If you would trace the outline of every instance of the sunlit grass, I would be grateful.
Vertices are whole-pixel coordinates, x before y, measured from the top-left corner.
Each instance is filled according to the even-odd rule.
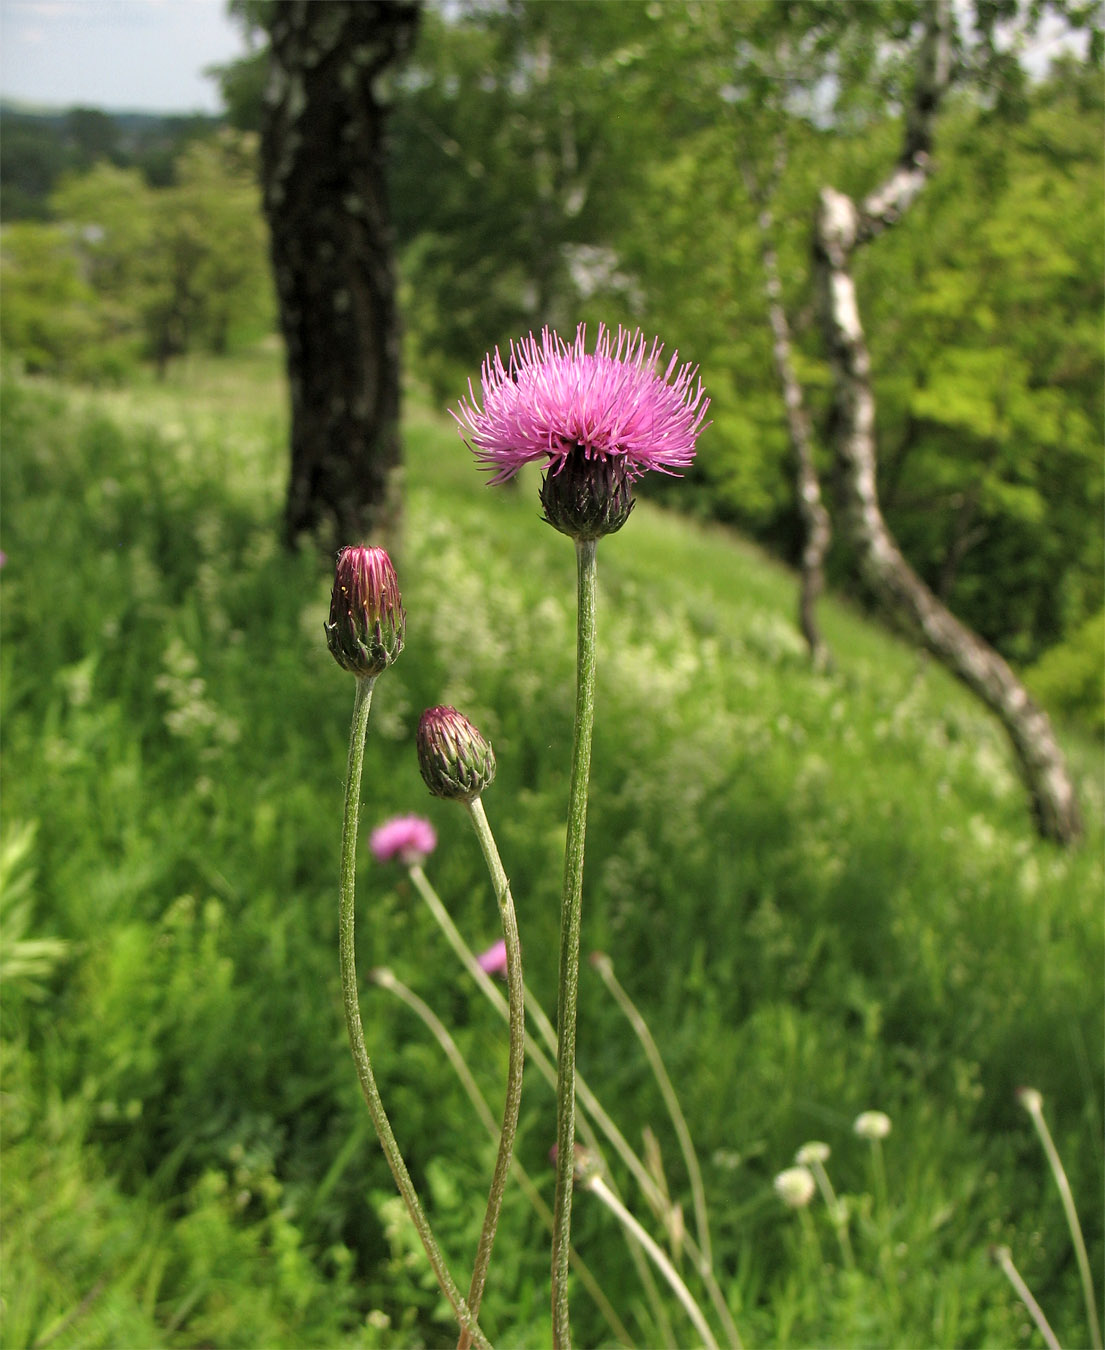
[[[279,550],[287,420],[276,353],[228,363],[197,361],[134,388],[84,393],[14,381],[4,397],[2,628],[5,840],[31,838],[19,864],[34,880],[18,940],[66,943],[32,989],[12,979],[3,1000],[5,1245],[5,1344],[415,1345],[444,1337],[450,1322],[408,1252],[383,1165],[369,1142],[342,1040],[336,965],[336,864],[351,689],[324,649],[328,562]],[[1028,1081],[1043,1091],[1083,1221],[1093,1269],[1101,1268],[1101,753],[1068,736],[1091,838],[1073,855],[1039,844],[1001,730],[946,674],[833,597],[823,607],[834,672],[811,675],[794,622],[794,576],[727,530],[694,526],[646,502],[599,550],[599,683],[583,946],[607,950],[656,1038],[701,1156],[720,1281],[749,1344],[1014,1344],[1032,1324],[986,1251],[1006,1243],[1064,1344],[1085,1339],[1083,1300],[1065,1223],[1013,1089]],[[409,619],[407,650],[378,687],[366,763],[364,824],[410,809],[432,816],[442,841],[426,869],[477,951],[497,936],[497,914],[465,822],[427,797],[414,761],[413,730],[423,706],[454,702],[493,740],[501,769],[485,800],[512,881],[531,987],[551,1008],[572,701],[574,560],[568,543],[542,524],[533,479],[516,491],[486,488],[447,417],[415,405],[407,413],[407,521],[398,565]],[[454,1261],[474,1250],[491,1152],[435,1044],[381,993],[364,993],[366,1025],[388,1110]],[[362,859],[361,966],[390,965],[448,1025],[496,1110],[506,1043],[401,878]],[[647,1063],[597,977],[584,971],[580,1066],[633,1142],[653,1128],[673,1186],[685,1187],[677,1142]],[[544,1235],[518,1194],[508,1198],[484,1311],[497,1344],[546,1344]],[[856,1272],[841,1269],[830,1216],[816,1209],[820,1264],[771,1184],[811,1137],[831,1143],[833,1181],[852,1213]],[[652,1323],[633,1270],[598,1207],[579,1205],[577,1239],[621,1314],[647,1344]],[[521,1161],[548,1195],[553,1098],[536,1080],[523,1101]],[[878,1206],[853,1118],[868,1107],[890,1112],[885,1207]],[[604,1334],[580,1300],[579,1344]]]

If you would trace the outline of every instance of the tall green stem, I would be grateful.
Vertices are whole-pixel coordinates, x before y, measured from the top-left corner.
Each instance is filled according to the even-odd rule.
[[[498,902],[506,946],[509,1007],[509,1049],[507,1086],[503,1122],[496,1161],[469,1291],[468,1304],[474,1318],[478,1316],[513,1151],[520,1109],[525,1050],[525,1014],[523,973],[519,933],[511,890],[480,797],[467,804],[471,821],[484,855]],[[458,1350],[468,1350],[472,1337],[465,1326],[458,1343]]]
[[[594,707],[595,671],[596,540],[576,540],[577,564],[577,683],[561,919],[558,994],[557,1150],[552,1258],[552,1299],[554,1350],[571,1350],[568,1282],[575,1132],[575,1063],[583,868]]]
[[[1031,1117],[1051,1169],[1060,1197],[1071,1236],[1083,1290],[1091,1342],[1095,1350],[1102,1350],[1102,1335],[1097,1312],[1093,1281],[1086,1247],[1069,1181],[1042,1111],[1042,1100],[1037,1092],[1027,1090],[1022,1093],[1022,1100]]]
[[[339,915],[339,952],[344,1009],[352,1053],[361,1089],[395,1183],[421,1240],[437,1280],[461,1324],[481,1350],[491,1348],[450,1273],[424,1213],[382,1103],[367,1050],[360,1013],[355,958],[355,889],[356,849],[364,750],[375,679],[357,678],[345,790],[345,802],[341,853]]]

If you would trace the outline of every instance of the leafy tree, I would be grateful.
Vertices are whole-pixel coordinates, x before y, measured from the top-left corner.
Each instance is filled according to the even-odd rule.
[[[226,351],[234,325],[266,324],[272,311],[271,286],[264,256],[264,232],[254,168],[255,146],[230,131],[209,142],[195,142],[182,154],[176,168],[177,183],[170,188],[150,189],[137,170],[102,163],[86,174],[67,178],[52,198],[52,210],[67,225],[72,248],[94,297],[98,320],[111,336],[135,339],[163,373],[169,359],[203,344],[215,352]]]
[[[118,373],[127,358],[126,348],[114,343],[94,291],[82,276],[69,232],[62,226],[33,222],[16,222],[6,226],[0,238],[0,285],[3,291],[3,304],[0,308],[0,341],[8,354],[18,356],[28,372],[75,377],[93,377]]]

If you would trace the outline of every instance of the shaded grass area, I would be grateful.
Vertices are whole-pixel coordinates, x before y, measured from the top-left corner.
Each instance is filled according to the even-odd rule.
[[[170,384],[97,395],[10,380],[3,401],[3,570],[4,898],[4,1345],[409,1345],[446,1343],[450,1319],[414,1251],[359,1101],[340,1018],[336,954],[336,861],[352,681],[332,664],[321,635],[331,577],[323,561],[277,548],[284,468],[282,395],[271,359],[184,367]],[[650,1023],[680,1094],[704,1163],[722,1285],[749,1344],[1009,1344],[1020,1340],[1028,1319],[985,1257],[988,1243],[1007,1241],[1063,1340],[1085,1340],[1077,1277],[1061,1213],[1014,1087],[1038,1086],[1082,1205],[1094,1270],[1101,1267],[1102,786],[1098,751],[1069,737],[1092,837],[1073,855],[1037,843],[1001,731],[946,675],[839,603],[823,606],[835,672],[811,675],[793,620],[794,577],[727,532],[690,525],[645,503],[599,551],[599,683],[583,947],[605,950]],[[552,1009],[572,704],[574,564],[570,543],[540,523],[534,482],[489,491],[445,419],[415,407],[407,418],[408,516],[398,567],[408,614],[407,650],[378,686],[366,761],[364,824],[411,809],[431,816],[442,840],[427,869],[474,947],[496,938],[496,911],[464,813],[425,795],[412,737],[423,706],[454,702],[492,739],[501,768],[484,802],[512,880],[531,986]],[[386,1104],[459,1280],[466,1284],[493,1154],[436,1048],[405,1010],[367,989],[364,1018]],[[390,964],[451,1027],[496,1108],[505,1080],[505,1035],[469,987],[402,876],[363,857],[360,884],[360,966]],[[580,1066],[634,1144],[647,1124],[657,1133],[673,1189],[687,1198],[674,1137],[632,1035],[592,973],[583,972]],[[484,1323],[502,1345],[548,1344],[545,1236],[516,1193],[508,1194]],[[829,1142],[834,1183],[850,1198],[858,1271],[839,1270],[826,1215],[816,1214],[820,1253],[772,1194],[771,1179],[810,1137]],[[656,1330],[619,1238],[579,1196],[577,1242],[643,1345]],[[550,1194],[553,1095],[533,1076],[523,1106],[520,1158]],[[892,1115],[884,1204],[850,1122],[869,1106]],[[577,1343],[603,1344],[604,1327],[577,1296]],[[48,937],[67,945],[38,956],[27,944]]]

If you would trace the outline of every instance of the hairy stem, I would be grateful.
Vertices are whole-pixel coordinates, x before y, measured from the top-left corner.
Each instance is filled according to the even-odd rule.
[[[595,667],[596,540],[577,540],[577,684],[562,904],[558,991],[557,1149],[552,1260],[553,1343],[556,1350],[571,1350],[568,1279],[575,1134],[575,1074],[578,979],[585,835],[594,707]]]
[[[478,1316],[513,1151],[519,1116],[525,1055],[524,985],[520,941],[512,893],[480,798],[467,804],[470,818],[485,858],[497,899],[506,944],[509,1005],[509,1049],[506,1097],[499,1146],[467,1302],[474,1318]],[[463,1328],[457,1350],[468,1350],[471,1339],[468,1329]]]
[[[341,855],[339,911],[339,952],[344,1009],[352,1053],[363,1096],[397,1187],[420,1238],[440,1287],[456,1313],[457,1319],[481,1350],[491,1349],[451,1275],[421,1205],[380,1098],[366,1044],[360,1012],[355,957],[355,890],[356,848],[365,739],[371,707],[374,679],[357,679],[347,771]]]

